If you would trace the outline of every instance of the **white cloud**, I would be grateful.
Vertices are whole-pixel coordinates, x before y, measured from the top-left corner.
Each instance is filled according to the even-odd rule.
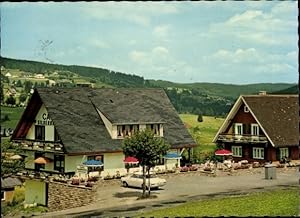
[[[298,1],[280,1],[279,3],[274,6],[271,10],[271,13],[275,16],[283,17],[288,16],[289,16],[296,11],[294,10],[298,8],[297,3],[298,5]]]
[[[110,48],[110,44],[109,43],[104,41],[105,40],[95,39],[91,39],[89,42],[91,45],[97,48]]]
[[[285,45],[288,43],[296,43],[296,39],[295,35],[297,28],[297,22],[294,15],[297,11],[296,3],[292,2],[279,2],[268,12],[260,10],[247,10],[241,13],[238,13],[232,16],[228,19],[223,22],[211,24],[208,33],[210,36],[218,34],[220,35],[217,37],[225,36],[230,37],[234,40],[239,40],[246,43],[254,43],[258,45],[272,46],[275,45]],[[284,16],[280,15],[284,14]]]
[[[93,2],[87,3],[82,4],[82,10],[88,18],[90,17],[102,20],[104,19],[119,20],[126,20],[140,25],[145,26],[149,25],[152,17],[163,14],[171,14],[178,13],[178,10],[175,4],[167,4],[163,2],[151,2],[153,3],[147,2]]]
[[[245,25],[245,22],[253,21],[255,18],[262,17],[263,14],[262,11],[254,10],[256,11],[250,10],[245,12],[244,13],[235,15],[229,19],[226,23],[232,25],[236,24],[240,24]]]
[[[159,25],[161,26],[156,26],[153,31],[153,35],[158,38],[160,39],[164,39],[168,37],[170,28],[170,25]]]
[[[215,62],[215,61],[218,62],[226,64],[235,63],[254,63],[261,62],[261,57],[260,55],[255,48],[251,48],[247,49],[238,49],[234,51],[224,50],[226,49],[221,49],[216,52],[213,54],[208,56],[204,56],[204,60],[207,60]]]
[[[138,63],[143,64],[150,64],[148,63],[154,64],[160,60],[164,59],[165,60],[169,58],[170,56],[168,49],[165,49],[167,48],[160,46],[158,46],[147,52],[145,51],[137,51],[135,50],[130,52],[128,55],[130,59],[131,60]]]
[[[137,51],[135,50],[129,53],[129,57],[133,62],[142,63],[144,63],[148,58],[149,56],[150,55],[145,52]]]
[[[152,49],[152,54],[155,56],[161,56],[159,57],[163,56],[165,57],[169,55],[169,53],[168,49],[167,49],[164,47],[159,46]]]

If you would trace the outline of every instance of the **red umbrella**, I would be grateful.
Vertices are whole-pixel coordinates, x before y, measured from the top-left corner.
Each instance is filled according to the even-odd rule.
[[[123,161],[124,163],[128,163],[135,164],[139,163],[138,159],[137,159],[134,157],[126,157]]]
[[[220,156],[227,156],[232,155],[232,152],[228,150],[224,149],[219,149],[221,150],[217,150],[215,153],[215,155]]]

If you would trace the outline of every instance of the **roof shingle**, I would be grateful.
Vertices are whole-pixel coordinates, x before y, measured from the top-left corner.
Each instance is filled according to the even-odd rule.
[[[299,144],[299,102],[298,95],[257,95],[255,96],[243,96],[243,98],[250,108],[259,122],[265,130],[268,135],[276,147],[287,146],[294,146]]]

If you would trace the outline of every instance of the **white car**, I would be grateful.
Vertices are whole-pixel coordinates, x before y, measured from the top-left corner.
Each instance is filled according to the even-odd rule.
[[[143,180],[143,175],[140,173],[134,173],[136,174],[126,176],[121,178],[122,185],[125,187],[135,187],[142,188]],[[164,179],[159,178],[154,174],[150,174],[150,187],[151,189],[156,188],[162,187],[162,186],[166,185],[166,180]],[[149,178],[147,173],[146,175],[146,189],[148,188],[149,182]]]

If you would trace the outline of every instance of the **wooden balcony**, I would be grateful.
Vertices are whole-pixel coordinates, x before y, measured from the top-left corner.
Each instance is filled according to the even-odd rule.
[[[217,141],[222,142],[242,143],[267,143],[268,141],[266,137],[264,136],[248,135],[244,135],[226,134],[219,134],[217,140]]]
[[[62,144],[58,142],[40,142],[27,140],[23,141],[25,140],[19,142],[15,141],[15,143],[20,143],[22,149],[26,150],[30,150],[47,152],[60,153],[64,153],[64,149]]]

